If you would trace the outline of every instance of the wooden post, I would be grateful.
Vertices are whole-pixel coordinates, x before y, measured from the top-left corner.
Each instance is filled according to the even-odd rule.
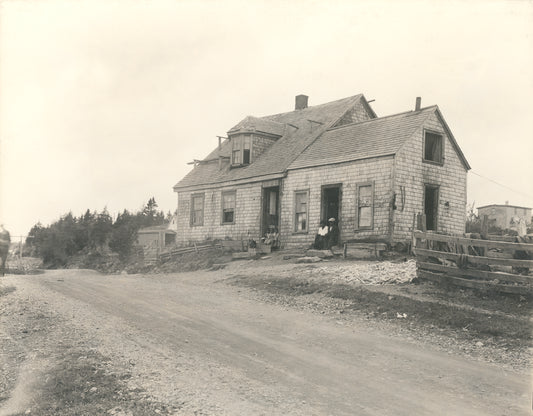
[[[482,219],[481,228],[481,235],[482,239],[487,239],[488,235],[488,227],[489,223],[488,219],[488,215],[483,215]]]
[[[416,217],[417,217],[416,213],[413,214],[412,229],[412,236],[410,245],[409,250],[409,254],[411,255],[413,254],[413,250],[416,246],[416,240],[415,236],[416,226]]]
[[[347,256],[347,243],[344,243],[343,248],[343,258],[346,258]]]

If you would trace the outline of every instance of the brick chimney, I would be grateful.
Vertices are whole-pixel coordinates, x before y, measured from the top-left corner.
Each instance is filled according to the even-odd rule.
[[[295,110],[299,110],[304,109],[308,107],[308,96],[304,95],[297,95],[295,98]]]
[[[415,111],[419,111],[421,108],[421,97],[416,97]]]

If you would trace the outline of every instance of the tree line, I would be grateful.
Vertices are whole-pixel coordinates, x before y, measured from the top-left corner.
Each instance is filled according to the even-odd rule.
[[[87,210],[83,215],[76,217],[70,211],[48,226],[43,226],[40,222],[33,226],[28,235],[25,250],[33,256],[42,258],[44,264],[50,267],[62,267],[66,265],[70,257],[78,254],[107,249],[118,254],[121,260],[126,260],[132,253],[137,237],[137,232],[140,228],[165,224],[169,222],[171,218],[170,211],[165,215],[163,211],[157,210],[158,205],[152,196],[143,208],[136,212],[131,212],[126,209],[113,219],[106,208],[99,212]]]

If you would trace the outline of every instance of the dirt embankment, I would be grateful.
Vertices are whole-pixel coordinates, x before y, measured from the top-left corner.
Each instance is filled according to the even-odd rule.
[[[375,262],[333,260],[311,265],[301,265],[278,261],[268,262],[246,262],[228,279],[227,283],[253,289],[259,299],[321,313],[336,314],[343,319],[362,318],[374,325],[383,325],[388,332],[397,333],[433,344],[444,350],[486,361],[500,363],[518,370],[529,369],[533,348],[533,297],[497,293],[492,291],[480,291],[436,284],[417,280],[415,260]]]

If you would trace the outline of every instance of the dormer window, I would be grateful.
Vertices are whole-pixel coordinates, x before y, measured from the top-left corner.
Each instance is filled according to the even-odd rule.
[[[232,165],[247,165],[251,163],[251,134],[242,134],[232,137]]]

